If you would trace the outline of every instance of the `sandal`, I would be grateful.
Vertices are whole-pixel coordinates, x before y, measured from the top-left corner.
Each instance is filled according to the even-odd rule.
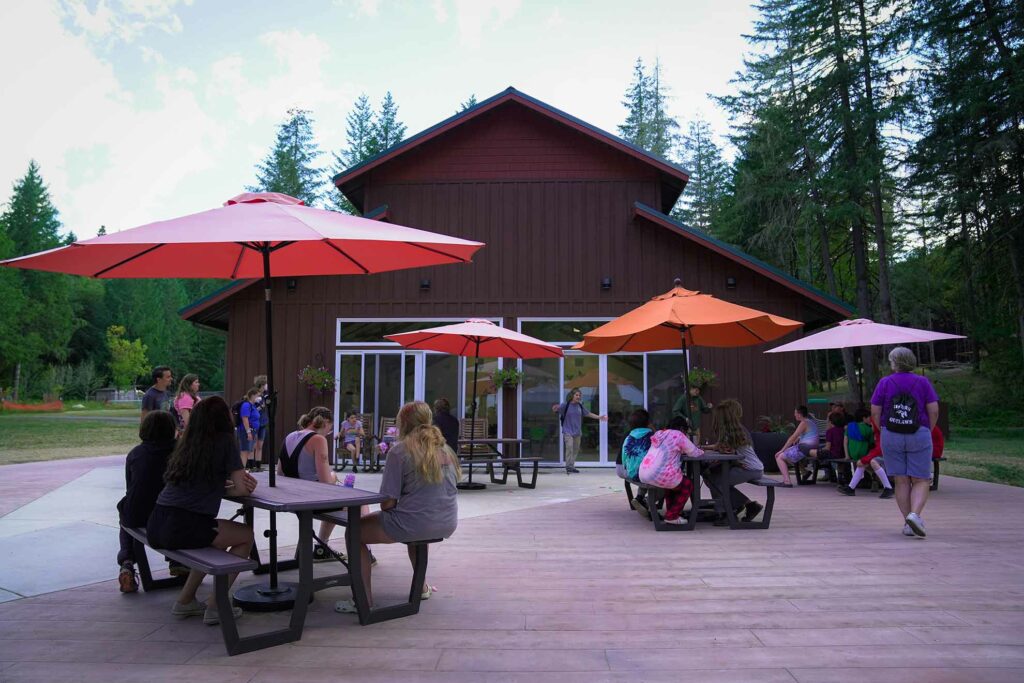
[[[421,594],[421,600],[426,600],[430,598],[432,592],[436,592],[437,588],[434,586],[430,586],[428,585],[425,590]]]

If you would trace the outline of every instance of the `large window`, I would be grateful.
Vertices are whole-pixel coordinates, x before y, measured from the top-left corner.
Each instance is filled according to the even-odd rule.
[[[520,323],[520,331],[525,334],[547,342],[568,344],[582,341],[583,335],[604,324],[608,320],[535,320],[523,319]]]

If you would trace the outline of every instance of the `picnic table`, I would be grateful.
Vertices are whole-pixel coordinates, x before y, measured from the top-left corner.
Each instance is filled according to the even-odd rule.
[[[473,464],[485,464],[492,484],[506,484],[509,471],[516,473],[518,487],[535,489],[540,459],[532,457],[526,458],[522,457],[523,446],[529,443],[529,439],[517,438],[480,438],[460,437],[457,442],[460,460],[471,472]],[[525,462],[533,464],[532,477],[529,482],[523,482],[521,466]],[[459,482],[458,489],[481,489],[486,487],[484,483],[468,481],[470,482]],[[515,448],[516,457],[512,457],[498,448],[508,446]],[[486,448],[483,452],[477,453],[473,451],[463,452],[464,447],[474,447],[478,446]],[[494,465],[502,466],[502,474],[500,478],[495,474]]]
[[[354,558],[359,557],[361,540],[360,535],[361,506],[382,503],[389,498],[380,493],[285,477],[276,477],[276,487],[269,487],[267,473],[255,473],[259,486],[249,496],[225,496],[245,507],[247,521],[251,521],[252,509],[259,508],[270,512],[273,526],[276,513],[295,513],[299,523],[299,538],[296,552],[299,578],[295,591],[294,605],[289,624],[286,628],[245,638],[244,649],[238,649],[238,634],[226,634],[225,638],[229,651],[245,652],[300,640],[309,603],[316,588],[313,576],[313,519],[315,514],[346,509],[348,514],[347,555]],[[354,601],[362,623],[369,618],[370,608],[360,563],[356,561],[348,563],[347,583],[351,586]],[[277,559],[273,554],[270,558],[271,586],[277,585]],[[269,586],[246,586],[238,591],[271,591]]]

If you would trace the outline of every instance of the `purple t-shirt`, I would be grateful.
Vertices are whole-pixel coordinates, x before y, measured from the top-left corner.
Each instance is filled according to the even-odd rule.
[[[939,402],[938,396],[929,380],[924,376],[906,372],[898,372],[881,379],[876,387],[871,399],[871,405],[882,407],[881,426],[886,426],[891,399],[895,396],[906,392],[915,399],[918,409],[918,424],[926,428],[931,428],[926,409],[926,404]]]

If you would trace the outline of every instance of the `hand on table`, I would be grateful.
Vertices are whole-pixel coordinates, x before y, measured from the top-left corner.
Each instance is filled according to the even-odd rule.
[[[244,474],[244,486],[247,492],[247,494],[251,494],[257,487],[258,483],[256,479],[250,473],[246,471]]]

